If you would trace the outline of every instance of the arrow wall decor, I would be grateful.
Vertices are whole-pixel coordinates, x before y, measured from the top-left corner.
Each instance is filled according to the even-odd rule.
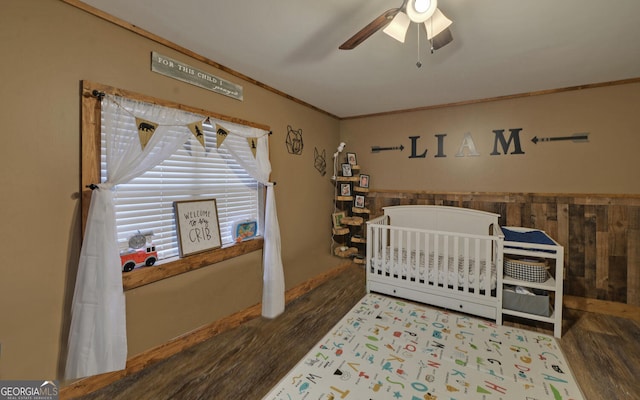
[[[536,144],[540,141],[540,142],[553,141],[567,141],[569,140],[573,142],[588,142],[589,132],[583,133],[577,133],[570,136],[557,137],[553,137],[539,138],[536,135],[532,140],[533,143]]]
[[[402,151],[404,148],[403,144],[399,146],[388,147],[372,146],[371,151],[373,153],[378,153],[382,151],[398,150]]]

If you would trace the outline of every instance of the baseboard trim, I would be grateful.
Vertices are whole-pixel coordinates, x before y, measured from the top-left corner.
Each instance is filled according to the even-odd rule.
[[[261,305],[260,303],[190,332],[128,359],[125,369],[89,377],[73,382],[61,388],[60,393],[60,399],[72,399],[89,394],[106,386],[118,380],[133,374],[153,364],[163,360],[188,348],[234,328],[250,320],[261,316]],[[330,279],[340,274],[346,269],[356,265],[349,261],[298,285],[285,293],[285,302],[289,303]]]
[[[588,312],[599,313],[619,317],[631,319],[640,322],[640,307],[623,303],[608,301],[603,300],[565,295],[563,298],[563,304],[565,308],[573,309]]]

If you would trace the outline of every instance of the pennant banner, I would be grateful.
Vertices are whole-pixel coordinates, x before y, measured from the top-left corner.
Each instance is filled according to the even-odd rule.
[[[143,150],[146,146],[150,140],[158,126],[158,124],[153,122],[149,121],[136,117],[136,124],[139,136],[140,143]]]
[[[201,144],[205,149],[205,137],[203,129],[203,123],[202,121],[198,121],[190,124],[188,126],[189,129],[196,138]]]
[[[216,124],[216,130],[217,144],[217,148],[220,148],[224,140],[225,140],[229,133],[228,131],[218,124]]]
[[[135,117],[140,143],[143,150],[146,146],[157,129],[160,124],[140,118]],[[205,136],[203,126],[204,121],[198,121],[186,125],[193,135],[200,143],[205,151],[206,149]],[[230,132],[222,126],[216,123],[215,125],[216,133],[216,147],[219,148],[227,137]],[[256,156],[258,137],[248,137],[247,142],[255,159]],[[185,143],[185,148],[191,153],[190,145]],[[206,121],[210,124],[208,117]]]
[[[257,143],[258,138],[256,137],[252,137],[254,138],[247,138],[247,141],[253,154],[254,158],[256,157]]]

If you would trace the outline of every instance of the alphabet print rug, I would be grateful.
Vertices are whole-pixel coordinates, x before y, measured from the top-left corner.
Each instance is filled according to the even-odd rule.
[[[499,400],[583,399],[581,392],[554,337],[539,333],[495,324],[485,320],[375,294],[367,294],[263,399],[270,400],[335,400],[339,399],[358,400],[427,400],[431,399],[450,400],[466,399]]]

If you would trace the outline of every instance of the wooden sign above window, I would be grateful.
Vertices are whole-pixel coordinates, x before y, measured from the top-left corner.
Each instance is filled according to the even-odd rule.
[[[151,71],[197,86],[241,101],[243,100],[243,87],[198,69],[181,62],[152,51]]]

